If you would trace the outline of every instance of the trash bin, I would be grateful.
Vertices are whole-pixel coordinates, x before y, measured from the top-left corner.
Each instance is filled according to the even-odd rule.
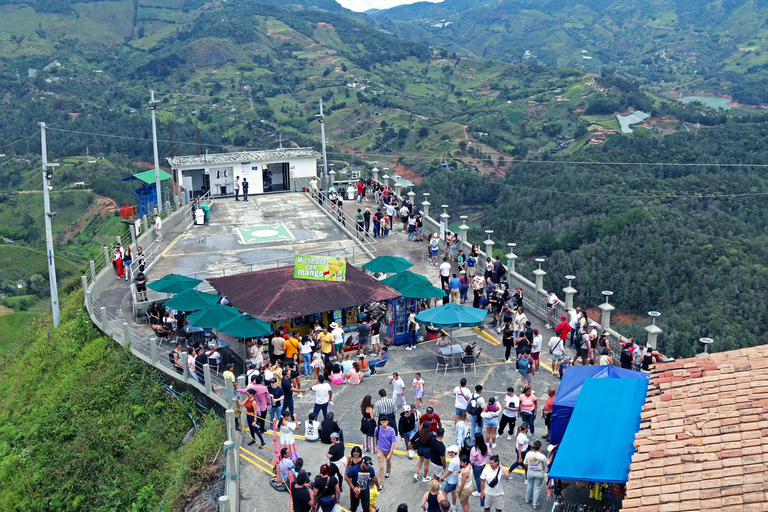
[[[195,225],[204,225],[205,221],[205,212],[206,211],[201,208],[197,208],[195,212]]]

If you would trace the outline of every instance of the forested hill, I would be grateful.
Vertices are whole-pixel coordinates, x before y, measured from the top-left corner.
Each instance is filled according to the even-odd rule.
[[[516,242],[522,273],[527,276],[535,268],[534,257],[545,256],[546,286],[559,290],[567,284],[562,275],[574,274],[579,303],[594,308],[603,300],[601,290],[613,290],[612,302],[620,312],[638,314],[639,323],[619,326],[619,330],[645,339],[646,312],[656,310],[663,314],[657,323],[663,328],[662,347],[675,356],[689,356],[701,350],[697,340],[706,336],[717,340],[712,349],[719,351],[764,343],[763,325],[768,319],[768,194],[765,167],[749,167],[768,164],[768,124],[731,124],[692,133],[671,135],[663,138],[612,138],[603,146],[595,147],[569,158],[583,163],[546,162],[515,165],[491,187],[480,185],[472,174],[434,170],[422,183],[438,204],[459,205],[466,196],[470,213],[490,204],[482,221],[483,229],[493,229],[496,243]],[[681,166],[625,165],[621,162],[658,162],[686,164]],[[471,242],[481,242],[482,231],[470,231]]]
[[[645,80],[646,85],[668,89],[676,86],[693,90],[702,88],[721,93],[731,93],[742,102],[768,102],[767,71],[764,55],[768,48],[765,37],[768,31],[763,22],[768,16],[768,3],[764,0],[704,2],[683,0],[499,0],[490,2],[474,0],[446,0],[439,3],[421,2],[373,12],[383,28],[411,41],[426,42],[458,51],[468,52],[482,58],[514,62],[526,58],[540,60],[548,64],[599,72],[601,65],[611,65]],[[735,87],[746,82],[750,87]]]

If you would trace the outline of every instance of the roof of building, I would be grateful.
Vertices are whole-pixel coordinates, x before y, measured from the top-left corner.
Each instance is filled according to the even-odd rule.
[[[155,169],[152,170],[144,171],[125,178],[120,181],[140,180],[148,184],[154,184],[156,181]],[[159,173],[160,180],[165,180],[173,178],[169,173],[161,169],[160,168]]]
[[[768,437],[763,436],[768,424],[768,344],[739,350],[699,356],[656,365],[651,376],[647,399],[642,411],[640,430],[635,438],[636,453],[632,457],[626,498],[623,503],[623,512],[734,510],[763,510],[768,500],[768,489],[765,485],[768,459]]]
[[[238,163],[245,163],[276,160],[287,160],[303,158],[318,158],[322,155],[316,151],[310,148],[280,148],[282,149],[225,153],[211,153],[204,155],[198,155],[179,156],[166,159],[173,168],[183,167],[193,165]]]
[[[385,285],[348,263],[345,282],[338,282],[302,279],[294,279],[294,266],[270,269],[224,277],[207,279],[209,283],[220,293],[226,296],[232,305],[265,321],[274,321],[362,305],[372,302],[383,301],[401,296],[401,294],[389,286]]]

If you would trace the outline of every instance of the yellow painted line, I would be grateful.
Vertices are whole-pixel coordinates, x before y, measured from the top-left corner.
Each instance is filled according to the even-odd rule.
[[[473,327],[472,329],[474,330],[483,337],[491,343],[495,345],[499,345],[502,343],[498,340],[497,340],[491,335],[484,330],[477,327]]]
[[[241,447],[240,450],[248,454],[252,457],[261,461],[264,465],[265,463],[266,467],[271,468],[272,464],[272,463],[262,458],[244,447]],[[270,473],[272,472],[271,469],[270,469]]]
[[[161,254],[161,256],[164,256],[178,241],[185,233],[186,232],[182,232],[177,238],[172,241],[169,245]]]
[[[244,459],[250,463],[257,468],[261,470],[270,475],[273,475],[272,471],[265,468],[261,465],[247,456],[242,453],[240,453],[240,457]]]

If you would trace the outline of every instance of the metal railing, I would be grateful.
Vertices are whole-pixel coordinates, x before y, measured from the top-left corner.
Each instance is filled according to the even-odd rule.
[[[373,258],[373,253],[377,252],[377,241],[373,236],[364,230],[358,229],[356,220],[344,210],[335,206],[328,198],[327,194],[321,190],[317,196],[313,193],[309,182],[303,181],[304,194],[311,199],[316,206],[320,209],[351,238],[360,244],[361,248]]]

